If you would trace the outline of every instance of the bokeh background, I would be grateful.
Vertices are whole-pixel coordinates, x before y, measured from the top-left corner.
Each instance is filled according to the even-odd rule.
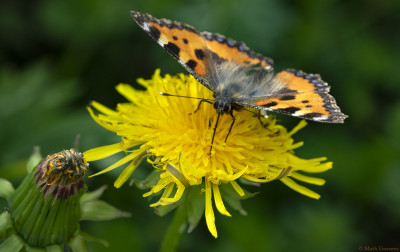
[[[332,87],[331,91],[341,108],[349,117],[342,126],[310,122],[307,127],[295,135],[295,139],[306,144],[295,152],[303,158],[326,156],[334,163],[334,168],[320,176],[328,181],[324,187],[310,187],[322,195],[321,200],[314,200],[298,194],[279,182],[266,184],[259,188],[247,188],[261,193],[243,202],[249,216],[243,216],[231,209],[232,218],[216,214],[219,239],[214,239],[208,232],[204,219],[193,232],[182,236],[178,251],[355,251],[366,246],[392,248],[400,248],[400,13],[400,1],[354,1],[332,0],[317,1],[261,0],[200,0],[194,1],[164,0],[132,1],[118,0],[77,0],[63,1],[39,0],[35,1],[0,1],[0,177],[5,177],[18,185],[24,175],[26,161],[35,145],[39,145],[44,155],[72,147],[76,135],[80,134],[80,151],[117,142],[119,138],[94,123],[84,107],[93,99],[113,108],[117,102],[124,101],[113,88],[119,82],[135,84],[138,77],[149,78],[157,67],[164,73],[172,74],[186,71],[136,25],[130,16],[130,9],[191,24],[201,31],[218,32],[239,41],[245,41],[250,48],[274,59],[278,70],[289,67],[320,74]],[[98,244],[89,243],[90,251],[157,251],[172,216],[158,217],[149,206],[150,202],[141,195],[145,192],[127,185],[118,190],[112,187],[118,172],[103,175],[88,180],[89,189],[93,190],[104,184],[110,185],[103,198],[120,209],[133,213],[131,218],[98,223],[82,222],[82,230],[108,240],[110,245],[107,249]],[[284,126],[293,127],[299,120],[282,115],[278,117]],[[94,172],[103,168],[113,160],[105,160],[92,166]],[[143,177],[146,171],[137,171],[134,176]]]

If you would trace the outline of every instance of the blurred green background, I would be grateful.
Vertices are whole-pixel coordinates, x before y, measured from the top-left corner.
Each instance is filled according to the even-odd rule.
[[[71,147],[77,134],[81,135],[80,145],[81,151],[119,141],[117,137],[94,123],[84,107],[93,99],[113,108],[117,102],[124,101],[113,88],[120,82],[135,84],[138,77],[149,78],[157,67],[164,73],[186,72],[181,66],[136,25],[130,16],[130,9],[191,24],[201,31],[218,32],[239,41],[244,41],[253,50],[274,59],[277,71],[289,67],[320,74],[332,87],[331,91],[343,112],[350,116],[343,125],[322,124],[313,122],[294,136],[295,140],[305,142],[304,146],[295,152],[302,158],[326,156],[334,163],[334,168],[320,176],[328,181],[324,187],[310,187],[323,196],[317,201],[300,195],[278,182],[266,184],[259,188],[247,188],[262,193],[243,202],[249,216],[243,216],[231,209],[232,218],[216,214],[219,239],[214,239],[208,232],[204,219],[191,234],[184,234],[178,251],[355,251],[364,246],[400,247],[400,13],[400,1],[350,1],[328,0],[322,1],[256,0],[170,1],[78,0],[62,1],[42,0],[38,1],[0,1],[0,175],[18,185],[24,175],[26,161],[35,144],[41,146],[43,156]],[[110,185],[103,198],[120,209],[132,213],[132,218],[98,223],[82,222],[82,230],[107,239],[111,245],[107,248],[94,243],[89,244],[91,251],[157,251],[171,218],[171,214],[161,218],[154,214],[149,201],[141,196],[145,192],[127,185],[117,190],[112,186],[118,171],[87,180],[91,191],[104,184]],[[283,124],[290,128],[299,120],[284,116],[278,116]],[[99,170],[112,161],[97,162],[93,170]],[[146,171],[138,171],[135,176],[142,177]]]

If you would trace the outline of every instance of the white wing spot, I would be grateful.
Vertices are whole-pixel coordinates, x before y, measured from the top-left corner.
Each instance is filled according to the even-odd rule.
[[[147,23],[145,23],[144,21],[143,26],[142,28],[147,32],[151,31],[150,30],[150,28]]]

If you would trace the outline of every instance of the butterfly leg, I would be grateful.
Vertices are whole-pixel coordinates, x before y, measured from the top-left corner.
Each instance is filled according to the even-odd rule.
[[[200,108],[202,103],[205,102],[212,104],[212,102],[206,99],[201,99],[196,110],[192,113],[191,113],[188,115],[195,114]]]
[[[235,117],[233,115],[233,110],[230,110],[230,114],[232,118],[232,122],[229,129],[228,133],[225,139],[225,143],[226,142],[231,131],[235,122]]]
[[[213,132],[211,144],[210,151],[210,155],[211,157],[211,152],[212,150],[214,139],[217,127],[219,120],[221,114],[219,112],[218,114],[215,126]]]

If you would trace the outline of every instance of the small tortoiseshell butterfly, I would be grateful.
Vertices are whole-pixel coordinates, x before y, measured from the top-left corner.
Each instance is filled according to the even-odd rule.
[[[148,14],[144,14],[134,11],[130,11],[135,22],[166,50],[200,82],[214,92],[215,99],[212,103],[218,114],[230,113],[233,119],[232,110],[247,107],[277,112],[319,122],[342,123],[347,116],[341,112],[334,98],[328,94],[330,87],[322,80],[318,74],[307,74],[298,70],[289,69],[273,74],[273,60],[252,51],[243,43],[234,41],[219,34],[198,31],[190,25],[165,19],[157,19]],[[202,100],[210,103],[210,100]]]

